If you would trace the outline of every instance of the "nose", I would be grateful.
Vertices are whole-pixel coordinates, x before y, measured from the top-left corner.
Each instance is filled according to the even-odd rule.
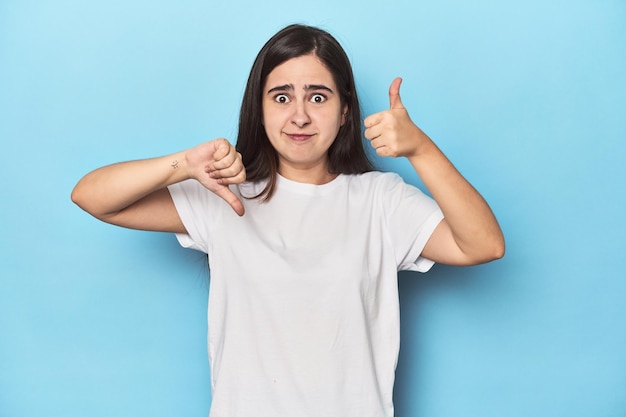
[[[302,101],[298,101],[294,107],[295,107],[294,111],[291,118],[291,123],[296,126],[300,128],[304,127],[310,123],[311,121],[309,116],[305,105]]]

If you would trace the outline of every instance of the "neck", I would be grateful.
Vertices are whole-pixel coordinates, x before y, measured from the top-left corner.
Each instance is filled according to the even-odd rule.
[[[294,167],[289,167],[284,165],[284,164],[280,166],[278,171],[281,176],[292,181],[311,184],[320,185],[328,183],[335,179],[339,174],[330,173],[326,166],[315,169],[311,168],[302,169]]]

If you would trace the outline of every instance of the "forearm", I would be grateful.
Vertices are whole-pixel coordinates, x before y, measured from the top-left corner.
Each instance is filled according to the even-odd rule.
[[[419,154],[407,157],[414,168],[440,207],[456,243],[458,247],[468,259],[469,263],[478,263],[500,258],[504,253],[504,237],[496,219],[490,208],[484,199],[462,175],[429,138],[422,144]]]
[[[170,155],[151,159],[124,162],[106,166],[95,170],[84,176],[77,184],[72,192],[72,200],[83,209],[96,217],[101,219],[124,209],[148,195],[169,185],[189,178],[186,166],[185,151]]]

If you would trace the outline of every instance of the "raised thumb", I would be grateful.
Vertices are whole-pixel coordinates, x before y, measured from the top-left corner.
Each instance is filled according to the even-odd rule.
[[[404,109],[400,96],[400,87],[403,79],[398,77],[393,80],[391,84],[389,89],[389,93],[390,109]]]

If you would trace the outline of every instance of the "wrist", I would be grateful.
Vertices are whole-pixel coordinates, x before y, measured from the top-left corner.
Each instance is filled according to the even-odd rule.
[[[413,161],[418,162],[417,161],[430,158],[433,154],[440,153],[440,151],[436,145],[427,135],[420,131],[419,132],[415,139],[415,145],[413,149],[405,155],[406,158],[413,162]]]
[[[173,183],[180,182],[187,179],[191,179],[191,176],[188,169],[188,165],[186,157],[186,152],[183,151],[164,157],[164,164],[167,164],[167,168],[169,172],[169,183]]]

